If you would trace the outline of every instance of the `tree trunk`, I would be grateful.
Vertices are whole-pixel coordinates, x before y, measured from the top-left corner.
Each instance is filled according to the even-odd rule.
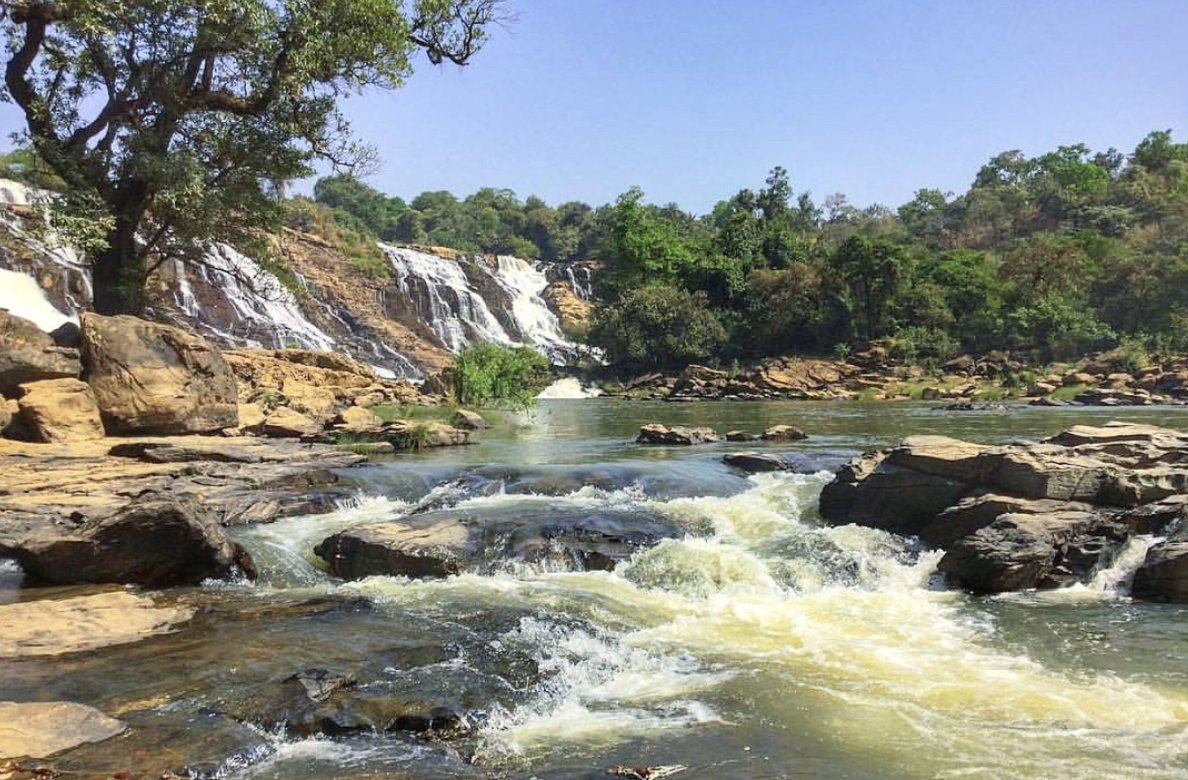
[[[115,225],[107,236],[108,248],[91,256],[91,264],[94,308],[97,313],[108,315],[126,314],[139,315],[143,311],[145,278],[143,263],[136,236],[145,212],[143,188],[132,185],[114,204]]]

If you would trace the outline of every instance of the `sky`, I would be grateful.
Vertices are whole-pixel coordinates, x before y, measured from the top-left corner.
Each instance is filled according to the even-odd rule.
[[[1180,141],[1188,139],[1188,0],[557,0],[506,0],[517,20],[494,31],[490,43],[465,67],[420,65],[402,90],[353,97],[345,108],[358,136],[376,147],[383,167],[367,181],[384,192],[409,198],[424,190],[450,190],[461,197],[487,185],[558,203],[571,199],[603,204],[637,184],[650,200],[704,213],[742,188],[759,189],[772,166],[784,165],[797,192],[809,189],[818,202],[831,193],[843,192],[853,204],[899,206],[923,186],[961,193],[990,156],[1012,148],[1034,155],[1071,143],[1130,151],[1150,130],[1172,129]],[[18,129],[18,118],[10,105],[0,107],[0,132]]]
[[[817,200],[840,191],[857,205],[900,205],[922,186],[964,192],[980,166],[998,152],[1015,148],[1034,155],[1071,143],[1129,151],[1152,129],[1173,129],[1182,141],[1188,132],[1188,0],[949,0],[849,1],[829,0],[508,0],[519,19],[503,31],[465,68],[421,66],[402,91],[353,100],[348,111],[360,136],[377,146],[384,166],[371,185],[404,198],[432,188],[467,194],[482,186],[503,187],[556,204],[569,199],[605,204],[634,184],[643,188],[649,200],[704,213],[742,188],[760,188],[773,165],[785,166],[796,191],[810,190]]]

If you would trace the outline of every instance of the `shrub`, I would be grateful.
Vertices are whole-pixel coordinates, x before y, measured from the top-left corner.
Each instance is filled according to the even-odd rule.
[[[452,379],[455,396],[460,403],[467,406],[503,406],[515,409],[527,408],[535,402],[536,395],[547,385],[549,378],[549,363],[543,355],[528,347],[508,347],[487,343],[479,343],[466,348],[458,355],[452,371]]]
[[[702,292],[693,293],[673,286],[655,285],[629,291],[614,305],[601,312],[590,332],[591,345],[604,349],[610,363],[636,368],[679,366],[705,359],[714,354],[725,343],[727,335],[723,325],[710,307],[708,297]]]

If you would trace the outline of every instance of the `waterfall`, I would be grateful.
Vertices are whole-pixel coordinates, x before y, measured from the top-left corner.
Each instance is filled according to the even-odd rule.
[[[380,244],[394,270],[397,287],[407,297],[418,315],[449,350],[456,353],[472,343],[482,341],[505,345],[526,344],[535,347],[556,363],[565,363],[577,353],[579,346],[563,337],[558,320],[540,295],[548,284],[545,274],[523,259],[505,255],[497,256],[495,267],[473,260],[457,260],[408,248]],[[509,300],[512,332],[493,313],[507,306]],[[505,296],[507,300],[491,300]]]
[[[541,350],[555,363],[564,364],[576,353],[577,345],[565,338],[560,329],[559,319],[548,307],[541,295],[549,283],[544,273],[524,260],[512,256],[500,255],[497,259],[496,279],[508,293],[512,301],[511,313],[525,341]]]
[[[214,244],[197,263],[183,264],[179,261],[172,261],[176,281],[172,301],[181,312],[209,337],[226,344],[271,348],[298,347],[328,351],[335,348],[335,340],[307,319],[298,306],[295,295],[273,274],[260,267],[255,261],[225,244]]]
[[[517,343],[499,322],[482,296],[472,289],[464,271],[458,262],[412,249],[381,244],[381,249],[394,269],[398,288],[410,299],[418,314],[430,327],[448,350],[457,353],[474,341],[484,341],[506,345]]]

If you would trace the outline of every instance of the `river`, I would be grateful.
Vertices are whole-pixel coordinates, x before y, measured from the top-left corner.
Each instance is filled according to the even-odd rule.
[[[1076,424],[1125,419],[1188,429],[1188,409],[1013,409],[1003,412],[950,412],[924,405],[833,403],[646,403],[593,399],[544,401],[531,413],[510,416],[473,446],[404,457],[352,470],[360,498],[336,512],[236,530],[262,570],[258,583],[213,583],[160,596],[199,608],[197,617],[172,634],[62,659],[0,664],[0,700],[80,700],[130,723],[128,735],[63,754],[54,765],[92,777],[120,770],[147,777],[187,766],[194,776],[238,778],[603,778],[612,766],[684,765],[676,778],[1188,778],[1188,607],[1132,603],[1125,595],[1125,575],[1142,557],[1141,543],[1095,583],[1054,592],[976,599],[944,587],[933,571],[940,555],[883,532],[851,526],[825,527],[816,519],[817,494],[847,456],[917,433],[940,433],[987,443],[1039,438]],[[428,504],[502,516],[598,507],[663,516],[687,531],[606,572],[572,572],[511,562],[488,573],[421,582],[381,576],[344,584],[318,569],[311,548],[329,534],[358,523],[395,519]],[[285,677],[314,667],[352,675],[365,701],[442,704],[463,713],[461,734],[435,742],[404,733],[301,736],[284,733],[258,717]],[[762,447],[795,454],[807,473],[743,476],[721,464],[722,453],[754,445],[654,448],[631,443],[640,424],[657,421],[756,431],[781,422],[809,431],[807,441]]]

